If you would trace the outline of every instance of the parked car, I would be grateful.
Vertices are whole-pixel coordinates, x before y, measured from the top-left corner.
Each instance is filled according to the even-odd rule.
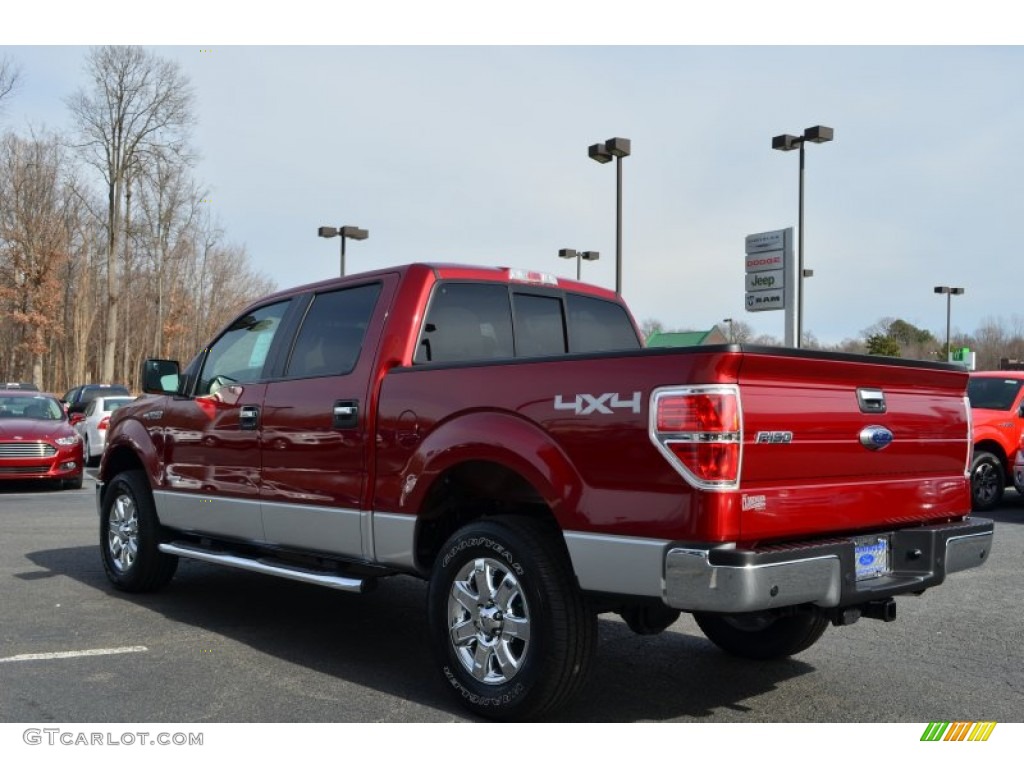
[[[84,384],[76,387],[68,391],[61,399],[66,406],[68,414],[83,413],[91,400],[100,396],[131,396],[129,389],[123,385],[113,384]]]
[[[973,453],[971,467],[972,506],[975,511],[989,511],[1000,503],[1005,487],[1014,484],[1015,470],[1011,469],[1024,433],[1024,371],[986,371],[971,373],[967,391],[972,409],[973,437]]]
[[[15,390],[39,392],[39,388],[35,384],[30,382],[9,381],[7,382],[0,382],[0,389]]]
[[[82,488],[84,465],[81,438],[71,425],[60,403],[54,395],[18,390],[0,390],[0,481],[16,479],[43,479],[53,481],[66,488]]]
[[[105,446],[105,441],[111,415],[116,409],[125,404],[131,402],[134,398],[130,396],[100,396],[94,398],[90,401],[80,419],[76,420],[73,426],[83,439],[83,448],[84,460],[87,466],[94,466],[102,454]]]

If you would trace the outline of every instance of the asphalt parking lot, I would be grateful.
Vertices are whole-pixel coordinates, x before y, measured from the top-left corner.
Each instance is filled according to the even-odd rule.
[[[0,487],[0,722],[169,722],[439,722],[468,720],[435,673],[426,639],[425,585],[409,577],[384,580],[376,591],[362,597],[184,560],[168,588],[154,595],[126,595],[110,589],[100,562],[93,482],[78,491],[54,491],[20,483]],[[762,664],[729,658],[707,642],[687,615],[658,637],[637,637],[615,616],[602,617],[596,667],[582,695],[560,718],[569,722],[924,722],[947,720],[1016,722],[1024,711],[1024,672],[1021,668],[1024,622],[1019,600],[1024,588],[1024,499],[1009,490],[1001,508],[991,515],[998,523],[991,560],[981,569],[958,574],[920,598],[899,598],[896,623],[862,620],[852,627],[830,628],[819,643],[794,659]]]

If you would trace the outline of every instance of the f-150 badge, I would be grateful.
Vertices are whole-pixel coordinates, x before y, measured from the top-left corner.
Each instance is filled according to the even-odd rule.
[[[624,399],[620,393],[605,393],[600,395],[580,394],[568,396],[572,399],[567,399],[560,395],[556,395],[554,402],[554,409],[572,411],[577,415],[602,414],[612,414],[615,409],[627,410],[638,415],[641,411],[641,392],[635,391],[629,399]]]

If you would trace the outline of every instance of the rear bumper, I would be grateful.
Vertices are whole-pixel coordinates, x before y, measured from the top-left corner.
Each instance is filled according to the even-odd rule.
[[[988,558],[993,537],[993,522],[970,517],[964,522],[885,532],[890,538],[891,574],[858,582],[855,578],[854,538],[753,550],[672,546],[666,551],[663,601],[669,606],[686,611],[740,613],[810,603],[823,607],[850,606],[906,593],[918,592],[941,583],[948,574],[982,565]]]

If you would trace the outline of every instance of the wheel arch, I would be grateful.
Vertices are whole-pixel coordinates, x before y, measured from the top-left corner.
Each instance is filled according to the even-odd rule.
[[[417,566],[424,572],[429,571],[438,552],[450,534],[467,522],[486,516],[515,513],[549,521],[555,530],[570,527],[579,519],[585,486],[581,477],[568,458],[551,438],[532,422],[513,415],[489,412],[479,412],[454,419],[435,429],[422,443],[404,473],[407,491],[401,499],[401,510],[414,510],[417,516],[415,554]]]

